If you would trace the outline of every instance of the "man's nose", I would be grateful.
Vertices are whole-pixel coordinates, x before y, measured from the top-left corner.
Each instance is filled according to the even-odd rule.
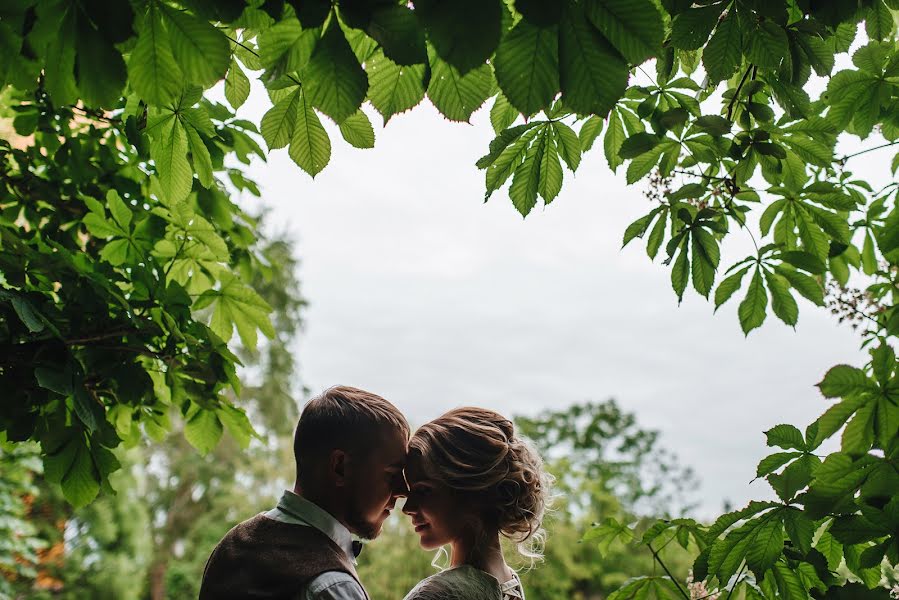
[[[407,496],[409,491],[406,483],[404,478],[401,474],[394,482],[392,493],[393,497],[395,498]]]
[[[411,496],[407,496],[405,500],[402,508],[402,512],[410,516],[417,512],[417,506]]]

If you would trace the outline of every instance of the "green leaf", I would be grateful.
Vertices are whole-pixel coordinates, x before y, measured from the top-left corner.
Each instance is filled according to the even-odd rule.
[[[359,110],[353,115],[344,120],[339,126],[339,130],[346,141],[356,148],[373,148],[375,143],[375,136],[372,125],[367,116],[363,111]]]
[[[795,300],[789,290],[789,284],[787,280],[774,272],[765,271],[765,276],[771,295],[771,303],[773,312],[786,324],[795,327],[798,319],[798,307]]]
[[[472,70],[462,76],[457,69],[434,54],[432,58],[431,68],[432,72],[428,90],[428,96],[438,110],[448,119],[455,121],[468,122],[473,112],[480,108],[490,95],[493,87],[493,80],[489,66],[485,65]]]
[[[31,333],[37,333],[45,329],[44,318],[31,304],[26,298],[14,294],[16,293],[0,289],[0,298],[6,296],[5,292],[11,295],[10,301],[18,317]]]
[[[665,231],[667,223],[666,213],[664,211],[661,216],[656,222],[647,240],[647,255],[652,259],[654,259],[664,239]]]
[[[869,38],[873,40],[883,40],[889,37],[893,30],[894,26],[894,21],[893,16],[885,4],[880,0],[876,0],[873,4],[867,11],[865,19],[865,29]]]
[[[762,477],[775,471],[788,462],[795,458],[802,456],[801,452],[776,452],[762,459],[757,466],[756,477]]]
[[[242,410],[226,404],[217,409],[216,414],[218,418],[224,426],[236,441],[240,447],[246,449],[255,432],[245,412]]]
[[[788,466],[779,474],[773,474],[768,475],[767,480],[780,498],[785,502],[789,502],[795,497],[796,493],[803,489],[808,485],[812,478],[812,469],[810,461],[810,457],[805,456],[793,462]]]
[[[625,524],[619,523],[616,519],[609,517],[586,531],[581,541],[586,542],[592,542],[596,543],[601,556],[605,556],[616,542],[626,542],[631,540],[633,536],[630,530]]]
[[[814,442],[814,446],[818,446],[822,442],[836,433],[846,422],[853,413],[863,404],[868,400],[863,396],[858,396],[849,398],[832,406],[814,422],[819,427]]]
[[[415,13],[425,29],[429,40],[441,58],[464,74],[471,70],[484,64],[494,53],[500,40],[502,13],[503,9],[500,0],[456,0],[449,2],[438,0],[419,0],[415,5]]]
[[[271,307],[251,288],[241,283],[234,275],[226,274],[221,279],[221,289],[206,292],[202,295],[211,299],[214,306],[210,327],[224,341],[230,340],[236,327],[242,343],[249,350],[255,349],[257,338],[257,328],[270,338],[276,334],[269,317]]]
[[[545,149],[545,136],[542,129],[540,134],[528,149],[522,162],[515,168],[513,181],[510,187],[509,194],[515,208],[525,217],[535,206],[539,188],[541,166]]]
[[[385,125],[393,115],[401,113],[412,108],[422,101],[425,95],[426,65],[400,66],[378,52],[365,62],[365,67],[368,73],[370,86],[369,93],[369,100],[376,110],[383,116]]]
[[[844,129],[850,122],[858,109],[863,97],[871,88],[877,84],[877,80],[870,75],[862,72],[851,70],[844,70],[833,75],[827,85],[827,90],[821,97],[830,107],[826,119],[840,129]]]
[[[724,19],[718,24],[717,28],[703,51],[703,64],[711,82],[718,82],[730,78],[737,70],[741,64],[743,43],[742,32],[735,11],[730,10]]]
[[[181,121],[174,114],[170,113],[153,126],[154,130],[150,146],[150,154],[155,164],[161,188],[169,203],[176,203],[186,198],[190,191],[193,177],[187,158],[188,145],[187,136]]]
[[[685,237],[679,246],[679,253],[673,264],[671,275],[672,286],[678,297],[679,302],[681,301],[688,281],[690,268],[687,247],[687,238]]]
[[[609,117],[609,123],[604,140],[604,153],[610,168],[614,173],[624,161],[619,154],[620,149],[625,139],[625,134],[621,118],[619,116],[617,111],[613,111]]]
[[[208,454],[217,444],[223,432],[222,424],[215,411],[210,410],[194,405],[192,413],[187,419],[184,428],[184,438],[203,455]]]
[[[870,450],[874,442],[875,436],[875,403],[869,402],[860,407],[844,429],[842,439],[841,450],[848,454],[856,456],[864,454]]]
[[[827,561],[828,568],[832,571],[836,571],[843,559],[843,550],[842,545],[838,542],[833,537],[828,531],[823,531],[819,537],[817,543],[815,543],[814,548],[820,551],[824,556]]]
[[[697,126],[715,136],[721,136],[731,132],[732,123],[723,117],[716,115],[705,115],[698,118],[695,122]]]
[[[747,335],[752,330],[760,326],[764,321],[766,316],[767,300],[767,295],[762,280],[761,269],[757,266],[744,299],[741,303],[738,310],[738,315],[743,332]]]
[[[816,529],[815,523],[803,512],[799,510],[789,510],[784,515],[784,524],[787,534],[795,547],[804,554],[808,554],[812,548],[812,542]]]
[[[631,64],[637,65],[649,58],[656,55],[661,47],[664,35],[662,23],[662,16],[654,3],[650,0],[586,0],[585,11],[592,22]]]
[[[385,56],[400,65],[411,65],[425,63],[428,57],[426,49],[424,31],[420,28],[418,20],[410,7],[393,4],[388,4],[375,7],[371,14],[371,20],[366,30],[371,37],[378,42]]]
[[[694,229],[691,236],[692,260],[692,280],[694,288],[700,295],[707,298],[714,284],[716,266],[713,261],[717,260],[717,253],[718,249],[711,235],[699,229]],[[710,242],[714,247],[714,258],[710,256],[706,249]],[[701,239],[703,235],[708,237],[711,241]]]
[[[777,562],[774,566],[772,573],[779,593],[779,597],[783,600],[807,600],[808,594],[796,570],[782,562]]]
[[[136,44],[129,57],[128,66],[129,83],[136,93],[148,103],[159,106],[173,102],[181,92],[184,77],[172,52],[167,33],[159,17],[155,3],[151,3],[150,8],[142,23]]]
[[[581,147],[579,138],[570,127],[559,121],[554,121],[551,126],[554,133],[554,137],[561,157],[572,171],[576,170],[580,163],[581,157]]]
[[[173,54],[188,82],[207,87],[224,77],[228,69],[231,58],[230,45],[224,33],[205,20],[185,12],[174,9],[160,3],[165,17]]]
[[[284,19],[262,32],[258,37],[259,61],[272,77],[277,77],[285,74],[296,72],[306,66],[310,59],[320,36],[320,29],[316,28],[303,29],[298,21],[294,19]]]
[[[776,518],[781,509],[777,509],[747,522],[728,533],[726,537],[713,542],[709,555],[709,571],[718,577],[720,581],[729,581],[745,559],[754,572],[765,571],[782,551],[783,543],[782,522]],[[777,546],[778,539],[781,544]]]
[[[271,109],[266,112],[261,121],[260,130],[262,136],[268,146],[269,150],[285,147],[289,142],[293,134],[298,116],[302,91],[298,88],[288,95],[278,100]]]
[[[323,170],[330,160],[331,152],[330,140],[319,118],[305,94],[301,88],[298,104],[296,121],[288,152],[291,158],[305,171],[313,177]]]
[[[893,372],[897,366],[895,353],[891,346],[881,341],[879,346],[871,351],[872,361],[872,369],[877,382],[884,388],[886,388],[891,378]]]
[[[782,521],[775,518],[764,519],[755,532],[755,538],[746,553],[747,567],[756,573],[761,573],[772,567],[777,559],[782,554],[784,547],[784,530]]]
[[[504,141],[505,145],[498,153],[495,158],[489,165],[485,174],[487,191],[486,196],[487,198],[507,180],[521,163],[527,152],[531,140],[536,137],[540,130],[532,124],[525,124],[505,131],[514,133]]]
[[[770,69],[778,69],[785,58],[789,56],[789,46],[787,34],[783,27],[771,20],[763,20],[758,22],[755,28],[747,37],[746,57],[748,61],[761,68]]]
[[[657,164],[662,154],[669,148],[666,141],[647,152],[641,154],[632,160],[628,167],[626,174],[626,180],[629,185],[637,182],[650,172]]]
[[[624,140],[619,150],[619,156],[624,159],[631,159],[650,151],[657,147],[661,141],[657,135],[644,132],[638,132]]]
[[[740,287],[743,279],[745,275],[751,267],[751,265],[747,265],[726,278],[719,284],[715,294],[715,308],[716,310],[732,296]]]
[[[725,3],[715,5],[693,8],[689,8],[675,16],[672,23],[671,42],[674,47],[684,50],[696,50],[703,47],[717,24]]]
[[[227,100],[235,110],[241,107],[246,101],[250,92],[250,84],[249,80],[236,60],[232,59],[225,80],[224,94]]]
[[[562,188],[563,174],[559,154],[554,134],[555,127],[545,127],[543,134],[543,153],[541,158],[538,188],[538,193],[544,200],[545,204],[549,204],[558,194]]]
[[[524,115],[531,115],[549,106],[559,89],[558,73],[559,69],[557,34],[556,27],[539,28],[522,19],[505,35],[496,51],[494,66],[497,81],[503,93],[512,105]]]
[[[626,229],[623,237],[622,248],[626,246],[630,241],[636,237],[642,237],[645,233],[653,219],[659,212],[661,208],[655,208],[650,213],[639,218],[630,224]]]
[[[559,79],[563,99],[567,107],[580,114],[606,115],[626,90],[629,76],[628,66],[617,51],[610,45],[606,39],[587,22],[580,5],[569,3],[563,12],[559,28],[558,50],[559,54]]]
[[[578,134],[583,153],[590,150],[603,128],[603,119],[595,115],[588,118],[581,126],[581,128]]]
[[[123,201],[116,190],[110,188],[106,195],[107,205],[116,223],[121,227],[123,231],[129,231],[132,217],[132,212]]]
[[[765,432],[767,439],[767,445],[780,447],[786,449],[793,448],[799,450],[807,450],[806,445],[802,433],[795,426],[787,424],[780,424]]]
[[[502,93],[498,93],[490,112],[490,121],[495,133],[499,133],[513,124],[519,115],[518,111],[511,105]]]
[[[99,107],[115,105],[120,98],[127,79],[125,63],[120,52],[93,28],[82,20],[78,37],[76,71],[81,100],[85,105]]]
[[[90,453],[89,448],[82,444],[78,444],[71,464],[62,477],[61,484],[63,493],[67,501],[75,508],[81,508],[90,503],[98,495],[100,484],[100,479]]]
[[[304,85],[304,95],[313,106],[339,123],[356,112],[364,101],[369,85],[367,76],[343,34],[337,19],[332,19],[316,45],[311,57],[301,73],[301,80]]]
[[[817,384],[817,386],[823,395],[828,398],[845,397],[854,393],[867,390],[869,386],[869,381],[863,370],[847,365],[838,365],[831,368],[826,374],[822,381]]]
[[[209,188],[213,185],[213,168],[210,155],[208,149],[195,129],[190,126],[186,126],[185,129],[189,144],[194,170],[196,172],[197,178],[204,187]]]
[[[73,394],[72,375],[70,368],[64,371],[42,367],[36,367],[34,371],[35,378],[39,386],[46,389],[65,396]]]
[[[823,289],[816,279],[794,270],[781,267],[775,269],[780,275],[784,277],[797,292],[818,306],[824,306]]]

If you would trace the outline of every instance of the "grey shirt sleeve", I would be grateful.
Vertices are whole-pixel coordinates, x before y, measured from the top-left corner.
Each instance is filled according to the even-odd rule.
[[[358,582],[350,574],[340,571],[326,571],[313,579],[307,586],[303,596],[304,600],[367,600],[365,593]]]

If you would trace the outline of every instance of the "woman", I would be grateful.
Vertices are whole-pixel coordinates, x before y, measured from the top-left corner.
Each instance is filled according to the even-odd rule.
[[[528,558],[538,558],[539,554],[527,548],[527,543],[539,542],[542,536],[541,523],[549,495],[550,478],[543,469],[542,460],[530,444],[515,435],[512,422],[493,411],[470,407],[453,410],[419,428],[410,441],[406,469],[409,492],[402,512],[410,516],[424,550],[450,545],[451,567],[422,581],[406,596],[406,600],[523,600],[525,596],[518,576],[506,563],[500,543],[500,535],[517,543],[519,551]]]

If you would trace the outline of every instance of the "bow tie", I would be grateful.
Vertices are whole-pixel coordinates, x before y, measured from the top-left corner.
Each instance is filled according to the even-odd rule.
[[[352,540],[352,551],[354,557],[358,557],[362,551],[363,545],[362,541],[356,540]]]

